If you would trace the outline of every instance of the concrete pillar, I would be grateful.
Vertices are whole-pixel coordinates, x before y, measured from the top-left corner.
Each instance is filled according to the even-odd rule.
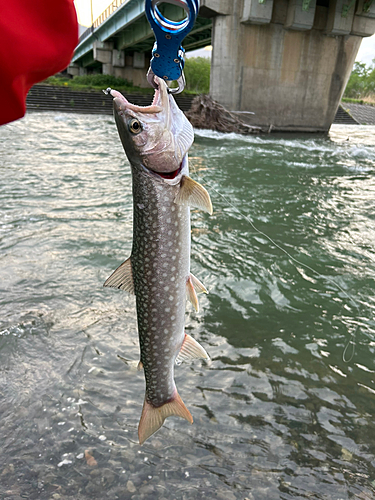
[[[241,21],[243,23],[262,24],[270,22],[272,16],[273,4],[273,0],[244,0],[242,16]]]
[[[112,64],[114,68],[121,68],[125,67],[125,53],[122,49],[121,51],[114,49],[112,52]]]
[[[98,40],[95,40],[93,44],[93,56],[94,60],[105,64],[112,64],[112,57],[113,43],[111,42],[102,42]]]
[[[106,75],[113,75],[113,42],[103,42],[96,39],[93,44],[93,60],[102,63],[102,73]]]
[[[359,0],[357,6],[353,21],[352,30],[352,34],[358,35],[364,37],[371,36],[375,31],[375,3],[373,2],[370,3],[365,0]]]
[[[286,16],[285,28],[297,30],[308,30],[312,29],[314,21],[316,5],[316,0],[290,0],[288,5],[287,18]]]
[[[102,74],[107,75],[112,75],[114,74],[113,69],[113,65],[110,63],[103,63],[102,66]]]
[[[327,35],[347,35],[351,32],[353,20],[354,12],[354,6],[351,0],[330,0],[329,4],[328,17],[326,31]]]
[[[124,57],[124,67],[117,66],[113,66],[113,72],[114,76],[125,79],[130,82],[134,85],[144,88],[148,88],[149,85],[145,77],[145,71],[149,68],[150,58],[147,54],[134,52],[133,55],[125,54]]]
[[[133,61],[133,66],[134,68],[143,69],[145,68],[145,54],[143,51],[142,53],[138,52],[134,52]]]
[[[274,0],[271,21],[260,25],[258,6],[252,10],[249,1],[233,0],[230,15],[219,15],[213,18],[211,74],[210,95],[230,110],[254,112],[256,115],[239,114],[250,123],[279,130],[300,131],[328,131],[333,120],[362,39],[358,36],[326,36],[328,31],[332,35],[334,30],[351,31],[346,18],[341,19],[340,0],[335,0],[333,13],[340,12],[340,18],[329,17],[328,9],[323,6],[316,6],[315,1],[295,0],[288,4],[288,0]],[[258,18],[253,21],[245,15],[245,7],[247,12],[258,12]]]
[[[80,73],[80,67],[79,65],[75,63],[71,63],[68,67],[67,69],[67,73],[72,76],[78,76]]]
[[[357,35],[363,37],[367,37],[373,35],[375,31],[375,19],[371,18],[367,16],[358,15],[354,15],[353,23],[352,28],[351,34]]]

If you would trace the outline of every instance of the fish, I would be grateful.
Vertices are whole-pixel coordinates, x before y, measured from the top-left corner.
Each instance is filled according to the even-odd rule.
[[[213,214],[210,196],[204,187],[189,176],[188,151],[194,140],[193,127],[178,106],[163,80],[155,76],[157,87],[151,106],[139,106],[131,103],[119,92],[110,88],[105,91],[113,97],[114,116],[121,142],[131,167],[133,202],[133,238],[131,254],[105,281],[104,286],[121,289],[135,295],[140,353],[139,369],[143,368],[146,384],[144,403],[138,427],[139,441],[141,445],[160,428],[168,416],[179,416],[193,424],[193,417],[183,402],[177,390],[174,378],[174,367],[184,361],[201,358],[209,359],[207,352],[196,340],[185,332],[185,312],[187,299],[199,310],[197,293],[208,293],[204,285],[190,271],[190,208],[194,207]]]

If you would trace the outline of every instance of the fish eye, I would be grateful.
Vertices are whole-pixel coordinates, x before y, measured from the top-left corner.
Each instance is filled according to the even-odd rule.
[[[142,131],[142,127],[140,122],[136,119],[132,119],[128,124],[129,131],[133,134],[137,134],[141,132]]]

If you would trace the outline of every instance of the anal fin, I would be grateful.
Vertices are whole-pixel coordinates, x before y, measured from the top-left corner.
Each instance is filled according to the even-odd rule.
[[[140,444],[142,444],[163,425],[166,418],[170,416],[178,416],[183,418],[192,424],[193,423],[193,419],[189,411],[186,407],[176,389],[175,395],[172,400],[159,407],[155,407],[145,399],[141,417],[138,428],[138,435]]]
[[[211,201],[210,196],[205,188],[200,184],[187,176],[183,176],[181,181],[180,190],[174,201],[179,205],[186,205],[204,210],[212,216],[213,210]]]
[[[189,361],[193,359],[210,359],[208,354],[204,348],[194,339],[189,335],[185,333],[185,337],[182,346],[178,355],[175,362],[179,364],[183,361]]]
[[[131,263],[131,259],[130,257],[122,263],[109,277],[105,282],[103,286],[106,287],[118,288],[119,289],[124,290],[134,295],[134,287],[132,270]]]

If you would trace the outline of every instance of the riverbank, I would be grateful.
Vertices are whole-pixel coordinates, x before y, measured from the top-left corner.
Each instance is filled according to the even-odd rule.
[[[107,96],[100,90],[77,90],[69,87],[41,84],[37,84],[31,88],[27,97],[27,109],[29,112],[38,111],[49,111],[90,114],[103,114],[112,115],[113,111],[112,103],[112,99]],[[340,105],[333,123],[353,125],[357,124],[368,125],[375,125],[375,107],[369,105],[343,102]],[[132,91],[126,95],[130,102],[144,106],[149,105],[152,99],[153,92],[151,88],[147,91]],[[175,96],[176,101],[180,108],[185,112],[189,111],[195,95],[183,93]]]
[[[112,97],[106,95],[100,90],[74,90],[68,87],[56,86],[42,84],[38,84],[31,88],[27,97],[27,111],[52,111],[87,114],[104,114],[113,115]],[[152,99],[153,91],[151,88],[149,92],[133,92],[126,95],[130,102],[143,106],[149,105]],[[176,102],[183,111],[189,111],[192,99],[196,96],[183,94],[175,96]]]

